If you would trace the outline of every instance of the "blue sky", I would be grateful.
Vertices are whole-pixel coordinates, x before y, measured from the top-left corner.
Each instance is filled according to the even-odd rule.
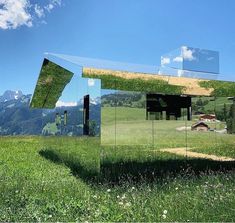
[[[160,56],[183,45],[214,50],[218,50],[220,54],[220,63],[221,79],[235,80],[235,69],[234,65],[235,59],[235,0],[229,0],[151,0],[42,0],[38,1],[16,0],[0,0],[0,73],[1,77],[0,94],[9,89],[16,90],[20,89],[25,93],[32,93],[38,76],[44,52],[50,52],[119,61],[142,64],[160,65]],[[29,5],[24,5],[27,12],[21,20],[13,19],[12,25],[5,20],[11,17],[7,14],[1,15],[3,6],[8,2],[12,3],[20,1]],[[7,10],[15,10],[9,4]]]

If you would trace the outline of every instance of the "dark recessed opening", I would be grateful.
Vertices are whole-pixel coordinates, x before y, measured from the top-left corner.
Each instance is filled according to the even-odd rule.
[[[171,95],[151,94],[147,94],[146,97],[146,119],[149,120],[160,120],[164,119],[169,120],[176,120],[182,117],[183,116],[187,116],[187,120],[191,120],[191,97],[188,97],[176,95]]]

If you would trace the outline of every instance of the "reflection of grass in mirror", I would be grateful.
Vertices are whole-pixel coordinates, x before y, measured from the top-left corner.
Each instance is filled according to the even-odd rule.
[[[187,132],[187,138],[188,147],[198,147],[204,148],[214,144],[221,141],[221,139],[225,139],[232,143],[235,139],[235,135],[222,134],[216,133],[212,131],[207,132],[203,132],[191,131],[190,126],[198,120],[198,116],[193,117],[193,121],[178,120],[178,121],[161,120],[153,122],[149,120],[145,120],[145,109],[133,108],[127,108],[119,107],[115,108],[111,107],[102,107],[102,129],[101,127],[102,135],[101,142],[105,145],[114,144],[116,139],[117,145],[147,145],[152,148],[153,141],[154,139],[154,148],[165,148],[186,147],[186,133],[184,129],[185,125],[189,128]],[[217,123],[213,122],[208,122],[209,127],[213,129],[219,130],[223,130],[225,126],[224,122]],[[114,137],[116,132],[116,138]],[[116,121],[115,118],[115,113],[116,115]],[[154,130],[151,128],[154,127]]]
[[[207,89],[210,88],[214,89],[214,90],[211,95],[219,97],[231,97],[235,95],[235,82],[229,82],[223,81],[211,80],[209,81],[200,81],[199,84],[202,87]]]
[[[45,59],[42,66],[37,84],[35,90],[30,106],[33,108],[54,108],[57,101],[61,95],[63,90],[65,87],[70,81],[73,75],[74,74],[56,64]]]
[[[128,79],[116,76],[111,75],[113,74],[108,75],[104,75],[88,74],[84,73],[83,75],[84,77],[99,78],[101,79],[101,88],[104,89],[111,89],[131,91],[146,92],[159,92],[169,94],[180,94],[183,92],[184,88],[183,86],[179,86],[168,84],[168,82],[164,80],[150,79],[142,79],[140,78]]]

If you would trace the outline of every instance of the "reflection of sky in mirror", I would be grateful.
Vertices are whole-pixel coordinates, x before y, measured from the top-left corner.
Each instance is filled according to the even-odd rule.
[[[101,81],[97,79],[85,78],[83,78],[79,75],[74,75],[74,76],[70,82],[65,88],[63,92],[56,105],[57,107],[74,106],[79,105],[77,104],[82,104],[83,96],[89,94],[91,99],[96,99],[100,97]]]
[[[173,76],[180,76],[196,78],[209,79],[217,79],[219,72],[219,53],[216,51],[202,49],[189,47],[183,45],[182,47],[172,51],[170,53],[166,54],[161,57],[161,66],[160,73],[168,73]]]
[[[202,72],[215,73],[219,74],[219,53],[216,51],[207,50],[195,48],[188,47],[188,51],[192,52],[191,53],[191,55],[190,59],[184,59],[183,62],[183,69],[185,70],[189,70]]]
[[[75,64],[78,66],[85,67],[101,69],[117,70],[121,70],[131,72],[137,72],[150,73],[155,74],[156,72],[156,66],[146,65],[142,64],[128,63],[115,61],[100,59],[82,57],[70,55],[62,54],[48,53],[44,54],[48,57],[53,58],[54,61],[62,61],[66,62],[66,61],[70,63]]]
[[[186,60],[191,62],[195,58],[192,50],[185,46],[177,49],[161,57],[161,66],[141,65],[142,64],[125,63],[98,59],[81,57],[62,54],[58,54],[50,53],[46,55],[55,62],[65,64],[65,66],[73,64],[75,67],[79,67],[80,71],[82,66],[100,69],[116,70],[130,72],[139,72],[147,74],[163,75],[174,76],[180,76],[196,78],[207,79],[214,80],[212,79],[217,79],[217,74],[206,71],[203,72],[194,67],[196,69],[186,69],[183,67],[184,63],[182,62]],[[207,64],[207,67],[204,69],[209,69]],[[202,60],[200,60],[200,63],[202,63]],[[192,66],[189,68],[193,68],[193,64]],[[211,58],[208,59],[210,62]],[[197,65],[200,67],[200,64]]]

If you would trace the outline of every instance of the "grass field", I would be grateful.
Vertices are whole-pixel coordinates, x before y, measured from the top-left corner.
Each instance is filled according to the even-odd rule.
[[[198,116],[194,116],[192,121],[183,120],[183,118],[180,120],[145,120],[146,116],[145,109],[138,108],[110,107],[102,108],[102,116],[101,141],[103,145],[117,145],[121,146],[134,145],[140,145],[154,149],[168,148],[185,147],[196,149],[206,150],[215,146],[219,151],[219,147],[226,145],[224,148],[232,148],[232,155],[234,154],[235,140],[235,136],[233,135],[217,133],[213,131],[203,132],[191,131],[192,124],[198,120]],[[225,128],[225,123],[221,122],[207,123],[212,129],[221,130]],[[187,127],[190,129],[180,131],[176,129],[182,127]]]
[[[159,152],[153,154],[150,150],[145,152],[145,148],[136,146],[113,147],[105,146],[99,151],[99,138],[62,138],[54,137],[43,139],[39,137],[32,137],[1,137],[0,142],[0,221],[168,221],[235,221],[235,177],[234,162],[222,163],[205,160],[194,160]],[[100,151],[102,156],[100,177],[96,172],[100,164],[97,156]]]
[[[29,136],[15,137],[0,137],[0,221],[108,221],[226,221],[235,222],[235,162],[221,162],[209,160],[192,159],[159,151],[163,148],[189,147],[196,151],[211,154],[235,157],[235,135],[221,134],[213,132],[200,133],[192,131],[179,131],[175,129],[193,123],[184,120],[174,121],[146,121],[144,109],[127,108],[105,108],[102,113],[102,136],[101,140],[97,137],[60,137],[56,136],[44,137]],[[117,120],[113,120],[114,115]]]

